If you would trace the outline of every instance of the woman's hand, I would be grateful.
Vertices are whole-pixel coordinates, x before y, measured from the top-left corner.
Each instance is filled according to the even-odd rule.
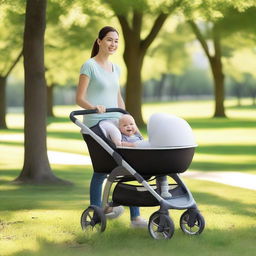
[[[96,104],[95,109],[97,109],[98,113],[100,113],[101,114],[106,112],[106,107],[102,105],[97,105]]]

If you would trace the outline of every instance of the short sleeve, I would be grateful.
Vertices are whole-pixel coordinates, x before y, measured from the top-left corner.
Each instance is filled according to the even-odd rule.
[[[121,74],[121,69],[118,65],[114,64],[114,66],[118,75],[119,78]]]
[[[89,77],[91,77],[92,72],[92,68],[90,64],[90,63],[87,62],[85,63],[81,66],[80,73],[81,74],[83,74]]]

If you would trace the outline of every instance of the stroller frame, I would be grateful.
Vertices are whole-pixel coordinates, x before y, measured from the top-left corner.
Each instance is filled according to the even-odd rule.
[[[131,177],[139,183],[158,201],[158,204],[161,208],[150,216],[148,228],[151,236],[156,239],[166,239],[171,238],[174,232],[174,225],[172,220],[169,216],[168,209],[188,210],[180,217],[180,227],[185,234],[192,235],[198,235],[203,231],[205,224],[204,218],[200,213],[193,197],[190,191],[177,173],[165,174],[172,178],[176,183],[175,191],[177,191],[175,195],[169,199],[164,199],[147,181],[143,176],[139,173],[117,152],[107,143],[107,140],[102,138],[74,116],[79,115],[84,115],[96,113],[98,112],[95,110],[79,110],[71,112],[70,118],[75,124],[81,128],[81,133],[88,135],[91,137],[113,158],[117,165],[114,169],[112,169],[107,178],[103,191],[102,207],[92,206],[88,207],[83,213],[81,217],[81,224],[83,229],[87,229],[89,225],[93,229],[97,224],[100,226],[99,230],[104,232],[106,225],[106,219],[103,210],[108,206],[115,206],[116,202],[109,202],[110,193],[113,183],[117,182],[121,182],[127,178]],[[122,109],[116,108],[110,108],[105,111],[108,112],[120,112],[126,115],[128,112]],[[93,218],[88,220],[89,212],[93,212]],[[173,193],[171,189],[169,193]],[[196,231],[192,228],[196,227]]]

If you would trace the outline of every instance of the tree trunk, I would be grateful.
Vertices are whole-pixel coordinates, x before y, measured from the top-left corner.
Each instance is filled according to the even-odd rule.
[[[252,105],[255,106],[256,104],[256,93],[252,94]]]
[[[53,105],[54,97],[53,98],[54,86],[56,85],[52,84],[50,86],[46,86],[47,92],[47,116],[50,117],[54,117],[53,109]]]
[[[25,119],[24,136],[25,134],[25,151],[23,168],[19,176],[15,181],[16,182],[41,184],[54,183],[64,183],[52,173],[47,155],[46,138],[46,85],[44,69],[44,44],[45,22],[46,0],[27,0],[25,25],[23,50],[24,58],[25,82],[25,99],[24,103]]]
[[[19,61],[22,56],[22,49],[19,54],[7,71],[5,74],[0,76],[0,129],[6,129],[8,128],[6,122],[6,101],[6,91],[7,79],[9,75],[12,71],[16,65]]]
[[[161,78],[158,84],[156,84],[155,89],[154,95],[158,101],[161,101],[162,97],[163,99],[163,94],[165,86],[165,82],[167,77],[167,74],[163,74],[162,73]]]
[[[256,104],[256,88],[250,88],[250,92],[252,99],[252,106],[255,106]]]
[[[225,113],[224,102],[224,93],[225,95],[224,88],[224,76],[220,67],[220,64],[218,60],[214,60],[211,64],[211,69],[213,76],[214,82],[214,86],[215,104],[215,109],[213,118],[214,117],[226,117]]]
[[[240,107],[241,105],[242,89],[243,84],[242,86],[242,84],[238,82],[234,82],[234,91],[235,95],[237,98],[237,106]]]
[[[6,118],[6,82],[7,78],[2,76],[0,76],[0,129],[7,129]]]
[[[175,100],[179,99],[178,98],[179,92],[178,93],[177,82],[177,76],[174,74],[170,74],[169,77],[170,84],[169,87],[169,93],[170,99]]]
[[[127,77],[126,84],[125,99],[126,107],[129,112],[134,118],[135,119],[138,126],[140,126],[144,125],[141,109],[142,101],[142,92],[141,71],[144,55],[143,57],[138,47],[137,46],[137,50],[134,45],[134,41],[132,39],[125,48],[124,56],[124,60],[127,68]],[[132,50],[127,50],[129,49],[134,49]]]
[[[132,24],[130,25],[128,21],[128,16],[118,15],[117,16],[121,25],[125,42],[124,59],[127,69],[126,96],[126,108],[136,120],[138,126],[143,126],[144,122],[142,116],[141,108],[142,102],[142,94],[141,71],[145,54],[147,50],[157,35],[163,25],[168,15],[161,12],[155,20],[150,31],[143,41],[141,38],[142,22],[143,16],[143,12],[134,9],[132,15]]]
[[[220,39],[218,31],[213,28],[213,41],[214,43],[215,55],[209,59],[214,81],[215,104],[214,118],[215,117],[226,117],[225,112],[224,102],[225,98],[224,81],[224,77],[222,64],[221,59],[222,56],[221,51],[221,46]]]

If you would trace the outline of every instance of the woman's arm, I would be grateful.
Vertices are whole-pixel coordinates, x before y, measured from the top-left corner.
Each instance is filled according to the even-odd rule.
[[[99,114],[100,113],[104,113],[106,109],[105,106],[99,105],[95,106],[90,103],[89,101],[85,100],[88,86],[89,84],[90,79],[88,76],[81,74],[79,78],[79,81],[76,93],[76,101],[77,105],[85,109],[98,109]]]
[[[118,96],[118,107],[124,109],[125,109],[125,105],[124,101],[122,97],[120,88],[119,87]]]

